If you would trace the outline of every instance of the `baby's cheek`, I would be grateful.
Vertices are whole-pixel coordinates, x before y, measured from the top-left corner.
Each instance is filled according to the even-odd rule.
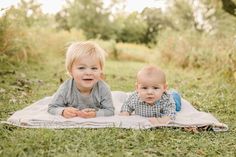
[[[139,98],[143,101],[144,101],[145,97],[146,96],[142,93],[138,93]]]
[[[161,95],[160,94],[156,94],[156,98],[159,98]]]

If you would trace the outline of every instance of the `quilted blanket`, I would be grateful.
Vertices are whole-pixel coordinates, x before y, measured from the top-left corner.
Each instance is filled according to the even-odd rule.
[[[176,119],[175,121],[168,124],[162,125],[153,125],[149,122],[147,118],[135,115],[129,116],[119,116],[118,114],[120,111],[122,104],[126,99],[130,93],[119,91],[112,91],[112,96],[115,108],[115,115],[108,117],[99,117],[86,119],[77,117],[73,118],[67,119],[61,116],[56,116],[52,115],[47,112],[48,105],[52,98],[52,96],[43,98],[32,104],[26,107],[21,110],[17,111],[12,115],[5,121],[1,122],[21,127],[30,128],[54,128],[58,129],[67,128],[98,128],[113,127],[120,128],[143,129],[148,129],[152,128],[165,127],[198,128],[209,128],[214,131],[228,131],[228,127],[225,123],[220,123],[211,113],[201,112],[196,109],[186,100],[181,98],[182,108],[180,112],[177,112]]]

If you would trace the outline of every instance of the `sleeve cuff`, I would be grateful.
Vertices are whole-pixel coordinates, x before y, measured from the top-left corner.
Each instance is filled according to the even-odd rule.
[[[62,113],[65,108],[66,107],[59,107],[49,110],[49,114],[50,113],[54,115],[62,115]]]
[[[96,117],[103,116],[113,116],[114,115],[114,111],[106,110],[104,111],[103,109],[99,109],[96,113]]]

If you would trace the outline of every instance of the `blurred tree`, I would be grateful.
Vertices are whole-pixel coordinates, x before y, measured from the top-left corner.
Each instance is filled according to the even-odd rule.
[[[133,12],[126,18],[119,18],[120,22],[124,23],[123,24],[121,29],[118,35],[118,39],[116,40],[120,41],[125,42],[142,43],[144,37],[147,29],[147,24],[143,19],[141,15],[137,12]]]
[[[156,43],[156,37],[160,28],[162,27],[162,17],[163,17],[160,9],[152,8],[145,8],[142,12],[141,14],[143,18],[146,22],[148,27],[144,36],[142,40],[142,42],[144,42],[146,44],[150,42],[152,43]]]
[[[110,12],[109,12],[103,8],[103,4],[102,0],[76,0],[72,1],[67,1],[68,7],[67,9],[69,14],[69,26],[71,27],[75,27],[84,31],[85,35],[89,38],[95,38],[108,39],[112,36],[114,32],[112,28],[112,24],[110,20],[109,19]]]
[[[6,14],[7,18],[15,23],[18,23],[20,27],[21,26],[25,26],[30,27],[34,25],[36,25],[38,26],[47,24],[47,19],[46,15],[44,15],[41,9],[41,5],[36,2],[33,0],[28,1],[24,0],[22,0],[18,3],[17,7],[13,7],[13,6],[8,10]]]
[[[188,0],[188,2],[190,5],[192,10],[194,22],[196,30],[203,32],[210,33],[210,34],[214,34],[216,29],[215,24],[215,8],[214,8],[210,5],[207,4],[202,1],[204,0]]]
[[[182,31],[180,30],[185,30],[189,28],[193,28],[194,26],[194,19],[192,10],[190,6],[187,2],[187,0],[175,0],[173,6],[169,8],[169,10],[166,14],[166,18],[168,18],[176,29]]]
[[[236,16],[236,3],[235,5],[236,2],[232,1],[234,0],[222,0],[223,8],[225,11],[234,16]]]
[[[167,27],[170,27],[176,30],[177,29],[165,16],[160,9],[156,8],[147,8],[147,7],[141,12],[142,17],[147,24],[147,29],[144,36],[143,35],[142,43],[148,44],[149,43],[156,44],[157,41],[156,41],[158,33],[161,29],[163,29]]]
[[[70,27],[68,22],[69,14],[66,8],[64,9],[63,9],[60,11],[55,15],[55,19],[58,25],[57,28],[59,29],[63,29],[69,31],[70,31],[71,28]]]

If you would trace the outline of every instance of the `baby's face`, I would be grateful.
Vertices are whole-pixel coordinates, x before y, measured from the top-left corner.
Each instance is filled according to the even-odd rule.
[[[76,83],[77,88],[79,89],[81,93],[88,94],[101,77],[102,70],[101,67],[100,62],[98,58],[94,56],[84,56],[77,60],[75,61],[72,66],[71,74],[74,79]]]
[[[136,86],[136,90],[138,93],[140,99],[145,102],[151,105],[153,105],[156,101],[160,99],[163,93],[166,89],[167,88],[166,84],[160,83],[159,82],[155,77],[142,77],[140,78],[139,78],[137,83]]]

